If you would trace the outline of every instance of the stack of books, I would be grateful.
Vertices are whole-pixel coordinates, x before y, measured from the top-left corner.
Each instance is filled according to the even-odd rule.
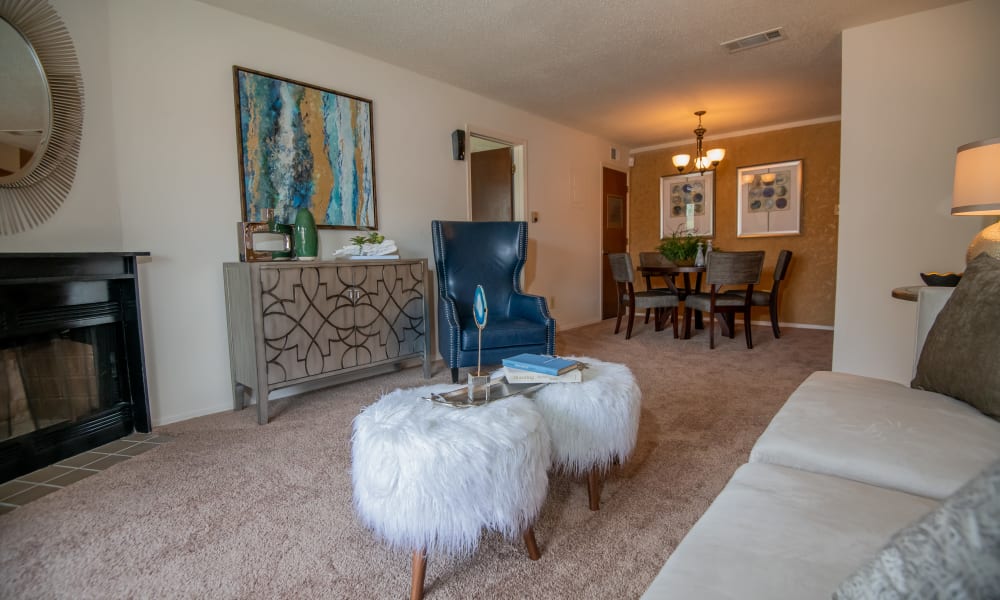
[[[575,383],[582,382],[582,373],[586,365],[578,361],[547,355],[525,353],[503,359],[502,362],[506,378],[509,383]]]

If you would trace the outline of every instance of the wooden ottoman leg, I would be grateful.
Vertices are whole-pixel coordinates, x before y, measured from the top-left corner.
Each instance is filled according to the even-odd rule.
[[[536,542],[532,527],[530,527],[525,532],[523,536],[527,549],[529,558],[532,560],[539,560],[541,555]]]
[[[600,508],[600,474],[597,467],[593,466],[588,475],[588,486],[589,508],[593,511],[598,511]]]
[[[411,600],[422,600],[426,568],[426,556],[423,550],[414,550],[412,558],[412,567],[410,597]]]

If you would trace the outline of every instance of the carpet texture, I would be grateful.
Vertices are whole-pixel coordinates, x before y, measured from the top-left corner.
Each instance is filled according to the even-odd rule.
[[[450,373],[440,365],[430,382],[415,368],[273,402],[271,423],[258,427],[255,409],[216,414],[156,429],[177,439],[0,517],[0,598],[402,598],[408,592],[410,553],[379,544],[353,513],[350,465],[352,419],[382,394],[393,389],[449,381]],[[523,544],[511,544],[497,534],[486,534],[474,556],[458,559],[436,559],[428,563],[425,589],[428,599],[508,598],[636,598],[643,592],[677,544],[748,455],[751,446],[789,394],[812,371],[831,368],[832,332],[788,328],[777,341],[764,326],[755,328],[755,349],[746,351],[741,331],[710,352],[706,332],[700,331],[690,340],[677,340],[640,322],[631,341],[615,335],[610,321],[558,333],[557,352],[628,364],[643,393],[638,443],[630,461],[612,470],[603,488],[600,512],[589,511],[585,480],[557,474],[550,476],[549,493],[534,529],[543,556],[537,563],[528,559]]]

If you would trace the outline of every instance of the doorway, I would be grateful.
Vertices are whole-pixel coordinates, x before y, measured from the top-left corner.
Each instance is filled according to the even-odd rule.
[[[613,277],[607,255],[627,251],[627,200],[628,186],[626,173],[603,166],[602,173],[602,253],[601,257],[602,285],[602,320],[616,316],[618,304],[617,287]]]
[[[503,221],[524,220],[524,185],[523,168],[524,144],[503,139],[495,135],[476,130],[469,133],[469,220],[474,221]]]

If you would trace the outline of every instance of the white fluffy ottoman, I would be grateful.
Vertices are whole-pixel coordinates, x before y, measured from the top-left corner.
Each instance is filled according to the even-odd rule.
[[[554,464],[571,475],[587,475],[590,509],[598,511],[600,498],[599,477],[609,469],[612,463],[624,462],[635,448],[640,416],[641,393],[630,370],[625,365],[605,362],[587,357],[568,357],[588,364],[581,383],[549,384],[532,395],[549,429],[552,443],[552,456]]]
[[[467,554],[476,548],[483,528],[499,531],[511,540],[523,534],[532,559],[539,557],[530,526],[538,515],[547,494],[551,444],[547,429],[534,402],[520,395],[478,406],[459,408],[420,399],[431,393],[456,389],[454,383],[393,391],[362,411],[353,421],[352,468],[354,504],[362,522],[391,546],[414,550],[411,598],[422,597],[426,553]]]

